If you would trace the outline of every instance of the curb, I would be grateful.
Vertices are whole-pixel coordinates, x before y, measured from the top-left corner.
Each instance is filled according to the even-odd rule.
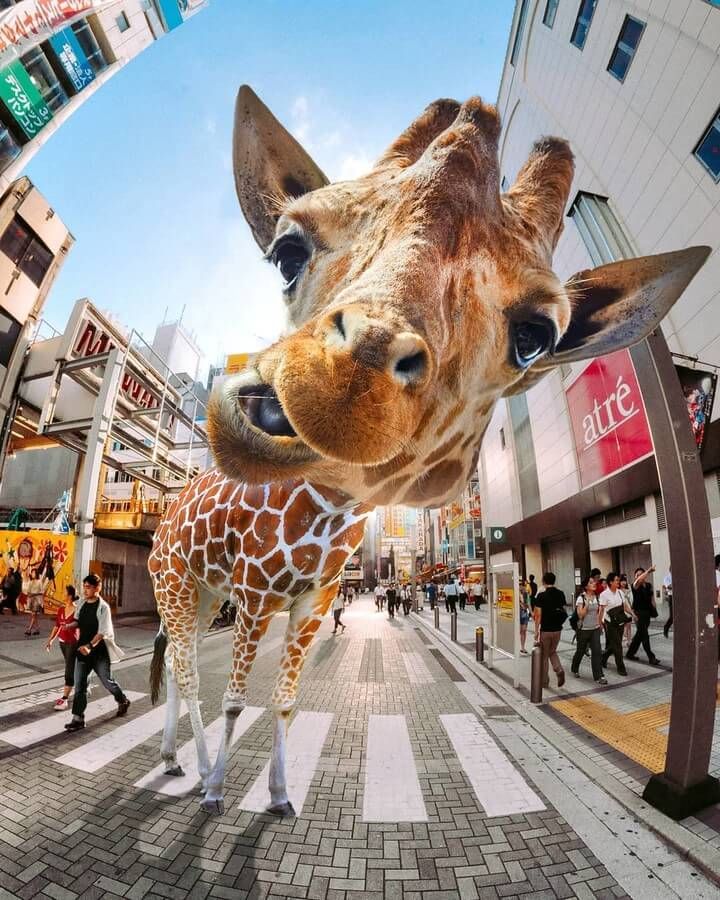
[[[710,846],[687,828],[650,806],[639,796],[606,771],[603,775],[602,787],[634,817],[660,837],[682,857],[690,862],[709,878],[720,885],[720,851]],[[448,636],[435,628],[416,613],[412,612],[411,616],[435,642],[459,661],[477,678],[499,695],[515,712],[529,724],[550,744],[572,762],[567,755],[567,748],[552,729],[548,727],[547,717],[541,713],[524,697],[504,680],[476,661],[473,655],[458,644],[453,643]]]

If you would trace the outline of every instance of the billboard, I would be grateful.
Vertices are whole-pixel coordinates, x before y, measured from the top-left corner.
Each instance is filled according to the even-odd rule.
[[[75,536],[71,534],[58,535],[48,531],[31,529],[26,531],[3,530],[0,534],[0,580],[4,579],[10,566],[19,571],[23,580],[23,593],[31,572],[41,567],[44,584],[44,613],[53,615],[64,602],[64,594],[66,586],[73,583],[73,565]]]
[[[76,92],[80,92],[95,79],[95,73],[79,43],[74,31],[70,28],[66,28],[51,37],[49,42]]]
[[[710,421],[717,381],[717,373],[681,366],[675,366],[686,402],[690,424],[698,451],[702,450],[708,425]]]
[[[15,120],[28,138],[33,138],[44,128],[53,116],[40,93],[31,80],[28,73],[20,62],[14,61],[0,73],[0,97]]]
[[[627,350],[621,350],[590,362],[566,391],[567,400],[577,453],[581,484],[587,487],[652,454],[653,446],[643,401],[630,355]]]

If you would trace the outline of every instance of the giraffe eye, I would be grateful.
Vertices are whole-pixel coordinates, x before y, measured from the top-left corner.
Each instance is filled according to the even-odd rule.
[[[279,271],[284,281],[283,290],[288,293],[293,291],[309,259],[310,254],[305,244],[295,238],[288,238],[279,240],[270,252],[270,259]]]
[[[534,321],[517,323],[512,327],[515,364],[524,369],[545,353],[552,350],[555,340],[555,330],[550,320],[538,320]]]

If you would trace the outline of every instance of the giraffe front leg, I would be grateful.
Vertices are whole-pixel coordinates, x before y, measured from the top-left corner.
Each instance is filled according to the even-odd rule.
[[[280,672],[273,692],[272,703],[274,714],[273,742],[269,775],[269,787],[271,803],[267,811],[283,816],[296,815],[287,793],[287,775],[286,770],[288,722],[296,701],[299,679],[309,649],[336,592],[336,585],[332,584],[312,597],[300,598],[291,609],[284,650],[282,655]]]
[[[223,699],[223,710],[225,718],[223,739],[220,743],[214,766],[208,780],[207,790],[201,805],[205,811],[221,815],[224,811],[224,787],[227,759],[236,722],[246,705],[246,690],[247,680],[256,656],[259,642],[265,633],[273,615],[260,615],[256,604],[245,602],[243,609],[239,609],[236,617],[232,653],[232,668],[228,684]]]

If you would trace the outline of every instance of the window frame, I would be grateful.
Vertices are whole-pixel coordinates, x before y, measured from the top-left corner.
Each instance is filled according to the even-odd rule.
[[[120,34],[124,34],[126,32],[131,29],[131,24],[129,19],[125,11],[121,10],[115,18],[115,23],[118,28]]]
[[[510,65],[515,67],[518,58],[523,35],[527,18],[529,5],[529,0],[521,0],[520,9],[512,47],[510,55]]]
[[[559,5],[559,0],[546,0],[546,5],[543,17],[542,22],[548,29],[552,30],[554,27],[556,16]]]
[[[606,69],[610,75],[622,84],[625,80],[632,64],[646,28],[647,23],[640,20],[626,13]],[[627,43],[621,49],[622,36],[628,22],[632,22],[642,27],[635,47],[631,49]],[[622,77],[618,76],[612,69],[613,62],[620,49],[629,54],[630,58]]]
[[[570,41],[571,45],[575,46],[581,52],[584,50],[597,6],[597,0],[580,0],[575,22],[571,34]],[[575,39],[578,32],[581,21],[581,14],[587,2],[591,2],[592,6],[585,31],[585,36],[582,44],[578,44]],[[583,25],[585,21],[583,18]]]
[[[700,164],[704,170],[713,180],[716,184],[720,183],[720,169],[716,175],[707,164],[698,154],[703,143],[708,137],[714,128],[720,136],[720,109],[718,109],[708,125],[703,132],[701,137],[693,149],[693,156]]]

